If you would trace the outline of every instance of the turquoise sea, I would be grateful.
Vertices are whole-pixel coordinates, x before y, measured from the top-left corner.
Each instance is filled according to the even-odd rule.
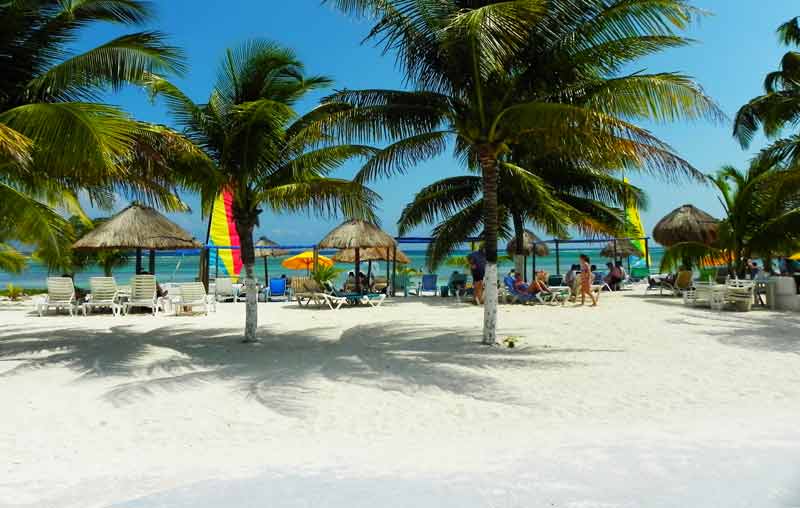
[[[199,257],[196,253],[168,252],[158,252],[156,259],[156,274],[160,282],[181,282],[197,280],[199,271]],[[32,260],[22,274],[11,274],[0,271],[0,288],[5,288],[8,283],[27,288],[45,288],[48,269]],[[560,249],[561,273],[567,272],[571,263],[577,263],[578,254],[583,253],[589,255],[602,272],[608,259],[600,257],[599,249]],[[305,275],[305,271],[287,270],[280,265],[282,258],[268,258],[269,277],[285,275]],[[549,256],[536,258],[536,270],[543,269],[550,273],[556,273],[556,255],[552,251]],[[425,250],[404,250],[411,260],[410,266],[425,271]],[[120,283],[125,281],[135,272],[135,257],[131,255],[127,266],[115,270],[114,275]],[[88,277],[104,275],[99,267],[93,267],[76,275],[76,285],[88,288]],[[441,277],[446,278],[456,269],[463,270],[456,267],[444,265],[435,270]],[[373,262],[372,268],[375,275],[386,274],[387,266],[386,262]],[[657,268],[662,252],[660,248],[653,248],[651,254],[653,271]],[[263,280],[264,268],[263,259],[257,259],[256,270],[259,279]],[[509,261],[500,262],[500,274],[504,273],[514,265]],[[345,271],[342,278],[354,267],[349,264],[337,264],[337,267]],[[215,265],[210,266],[210,277],[215,277]],[[143,265],[147,270],[148,260],[146,253],[143,258]],[[465,255],[470,251],[462,250],[453,254],[461,256]],[[531,272],[531,258],[527,258],[529,277]],[[362,271],[367,271],[367,264],[362,262]],[[330,255],[334,252],[323,251],[322,254]],[[636,262],[636,258],[631,258],[632,265]]]

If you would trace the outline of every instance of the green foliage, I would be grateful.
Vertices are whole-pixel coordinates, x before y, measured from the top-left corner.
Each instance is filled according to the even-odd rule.
[[[0,243],[0,270],[11,273],[19,273],[23,271],[27,263],[25,256],[9,245]]]
[[[24,289],[9,283],[6,288],[5,295],[12,301],[18,301],[24,294]]]
[[[166,44],[164,35],[157,32],[138,32],[123,35],[81,53],[74,52],[70,46],[86,27],[103,22],[130,25],[148,21],[151,16],[149,4],[140,0],[86,0],[66,2],[55,0],[26,1],[0,2],[0,55],[0,174],[0,242],[15,240],[35,245],[56,265],[66,265],[56,259],[69,255],[61,251],[69,242],[64,220],[57,212],[81,213],[77,198],[79,192],[85,192],[95,206],[111,206],[116,191],[153,203],[175,207],[174,186],[163,164],[156,173],[152,164],[143,168],[144,161],[162,160],[155,132],[150,126],[137,122],[117,108],[95,102],[107,91],[116,90],[126,84],[140,84],[153,72],[165,73],[180,72],[183,68],[181,51]]]
[[[87,220],[80,216],[73,215],[68,220],[62,230],[64,237],[63,243],[59,243],[55,248],[51,248],[47,245],[40,246],[34,253],[34,259],[48,267],[49,272],[75,274],[88,269],[91,265],[96,265],[102,268],[106,276],[113,276],[113,269],[125,266],[129,261],[123,250],[111,249],[87,252],[73,250],[71,246],[73,242],[85,235],[93,229],[109,219],[107,218],[100,218],[93,220]]]
[[[662,270],[676,267],[688,260],[702,267],[715,264],[715,260],[726,260],[728,268],[743,276],[748,258],[759,257],[769,262],[775,256],[792,254],[800,248],[800,171],[788,168],[784,164],[763,165],[756,159],[746,173],[728,166],[707,178],[717,190],[725,215],[719,224],[717,243],[711,246],[693,242],[679,243],[667,249],[662,259]]]
[[[377,150],[366,145],[337,143],[323,127],[323,120],[337,107],[318,108],[300,117],[293,108],[308,93],[330,85],[331,80],[323,76],[307,76],[304,67],[292,51],[269,41],[251,40],[234,49],[227,50],[219,68],[217,79],[206,104],[197,104],[172,83],[156,75],[150,76],[147,85],[153,98],[162,97],[174,118],[197,148],[194,152],[185,151],[171,166],[185,188],[200,194],[204,214],[209,212],[214,199],[225,189],[233,192],[233,217],[242,246],[241,253],[246,272],[254,265],[253,233],[263,208],[279,213],[294,212],[309,212],[325,216],[340,215],[375,220],[374,208],[379,197],[360,182],[334,178],[329,175],[348,161],[363,159],[374,154]],[[254,341],[256,312],[247,312],[246,341]]]
[[[332,282],[337,279],[339,275],[343,272],[343,270],[335,267],[335,265],[328,266],[318,265],[317,269],[311,272],[311,278],[323,288],[326,284]]]

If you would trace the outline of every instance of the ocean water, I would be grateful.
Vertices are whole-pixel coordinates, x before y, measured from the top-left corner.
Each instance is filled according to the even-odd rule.
[[[156,258],[156,276],[161,283],[196,281],[199,273],[199,256],[195,253],[167,252],[158,252]],[[48,275],[61,275],[57,273],[48,273],[47,268],[41,264],[31,261],[25,271],[20,274],[12,274],[0,271],[0,288],[5,288],[9,283],[26,288],[45,288]],[[560,272],[565,273],[571,264],[578,262],[578,254],[585,253],[589,256],[602,272],[608,259],[600,257],[600,249],[560,249]],[[305,270],[289,270],[281,266],[281,262],[283,258],[268,258],[268,268],[270,277],[301,275],[306,275]],[[536,256],[536,270],[544,270],[552,274],[556,274],[556,256],[552,248],[549,256]],[[76,286],[88,288],[90,277],[104,275],[100,267],[93,267],[75,275]],[[116,269],[114,275],[119,283],[125,283],[135,273],[135,257],[131,255],[127,266]],[[424,250],[403,250],[411,260],[410,266],[426,272]],[[464,271],[462,268],[442,264],[435,272],[443,279],[447,279],[454,270]],[[372,269],[374,275],[385,275],[387,271],[387,262],[373,262]],[[663,251],[658,248],[651,249],[652,269],[656,271]],[[264,279],[264,264],[261,258],[256,260],[256,273],[260,281]],[[503,274],[513,267],[513,262],[504,261],[499,264],[499,273]],[[344,272],[341,276],[342,281],[348,272],[353,270],[353,264],[336,264]],[[468,254],[468,249],[454,252],[457,257]],[[210,277],[215,278],[216,268],[213,264],[210,268]],[[144,269],[148,268],[148,259],[146,253],[143,257]],[[527,261],[529,278],[531,273],[531,257]],[[362,262],[362,271],[367,272],[367,264]],[[631,264],[636,264],[636,258],[631,258]],[[328,256],[334,252],[322,251]]]

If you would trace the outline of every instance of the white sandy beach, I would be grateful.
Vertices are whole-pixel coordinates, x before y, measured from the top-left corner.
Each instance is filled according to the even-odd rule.
[[[0,505],[61,508],[128,507],[452,507],[800,507],[800,315],[762,311],[738,313],[685,308],[679,300],[635,292],[602,297],[599,308],[501,306],[498,336],[520,336],[517,349],[480,346],[481,309],[449,299],[396,299],[377,309],[314,310],[291,304],[259,304],[261,345],[240,344],[244,304],[220,304],[211,316],[43,317],[8,306],[0,307],[0,455],[2,462]]]

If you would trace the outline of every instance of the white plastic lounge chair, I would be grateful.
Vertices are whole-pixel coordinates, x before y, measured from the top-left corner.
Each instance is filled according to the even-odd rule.
[[[211,298],[207,295],[204,284],[200,282],[191,282],[189,283],[182,283],[178,286],[180,298],[176,304],[176,315],[183,311],[187,308],[194,309],[194,307],[202,307],[204,315],[208,315],[209,309],[216,312],[216,302],[214,298]]]
[[[124,303],[123,308],[125,315],[134,307],[144,307],[152,309],[153,317],[157,315],[158,309],[163,307],[157,296],[156,280],[154,275],[136,275],[131,278],[130,284],[131,290],[129,300]]]
[[[217,278],[216,281],[215,298],[217,302],[225,302],[229,301],[236,302],[242,300],[233,285],[232,279],[228,278]]]
[[[386,298],[386,294],[380,293],[373,293],[365,295],[360,299],[362,303],[374,308],[380,307]]]
[[[68,277],[48,277],[47,282],[48,292],[46,296],[37,306],[37,311],[40,317],[46,311],[51,308],[55,308],[57,312],[63,308],[68,309],[70,316],[74,315],[76,303],[75,293],[73,280]]]
[[[344,305],[348,303],[348,299],[345,297],[340,297],[332,295],[325,293],[317,293],[316,296],[321,299],[328,305],[331,310],[338,310]]]
[[[121,306],[118,301],[118,289],[114,277],[90,277],[90,287],[91,293],[86,301],[80,305],[85,317],[94,307],[106,307],[110,308],[114,316],[118,316],[121,312]]]
[[[737,310],[750,311],[754,300],[754,281],[750,280],[731,279],[727,282],[725,294],[725,302],[736,305]]]

